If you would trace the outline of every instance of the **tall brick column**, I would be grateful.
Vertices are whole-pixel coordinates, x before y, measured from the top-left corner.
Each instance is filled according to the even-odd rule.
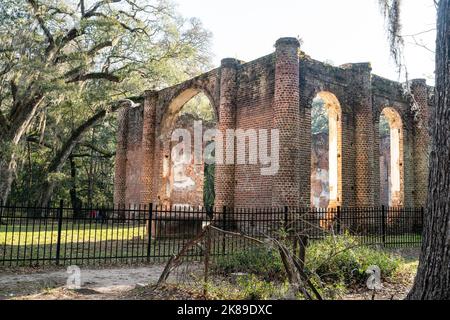
[[[238,62],[236,59],[228,58],[222,60],[221,66],[220,89],[219,119],[218,128],[220,132],[222,132],[224,139],[224,149],[223,153],[224,157],[224,164],[216,164],[215,173],[215,192],[216,196],[215,201],[215,206],[220,208],[221,206],[234,207],[235,177],[235,164],[227,164],[225,148],[226,144],[226,131],[230,129],[235,129],[236,123],[236,105],[237,81],[237,72]]]
[[[417,104],[417,116],[413,128],[414,132],[413,136],[414,142],[414,153],[413,157],[414,165],[414,205],[417,207],[422,207],[426,205],[428,189],[428,156],[430,143],[429,124],[430,111],[428,104],[428,89],[425,79],[417,79],[412,81],[411,86],[411,91]]]
[[[294,207],[299,206],[300,200],[300,170],[304,169],[309,171],[309,168],[300,168],[300,120],[299,81],[299,52],[300,42],[295,38],[281,38],[276,43],[275,79],[274,110],[274,129],[279,129],[279,156],[280,166],[279,171],[273,178],[272,206],[277,207],[287,206]]]
[[[356,97],[353,100],[353,107],[355,111],[355,149],[356,153],[355,160],[355,190],[356,206],[362,207],[375,205],[375,192],[379,192],[379,188],[375,187],[380,178],[374,176],[375,161],[374,134],[375,136],[372,106],[371,81],[371,69],[370,64],[352,64],[351,67],[354,73],[353,81],[353,89],[350,94]]]
[[[114,196],[114,204],[117,206],[122,206],[126,205],[126,177],[127,155],[127,147],[128,125],[128,108],[121,108],[118,113],[117,119],[118,119],[117,143],[116,145],[115,168]]]
[[[141,201],[141,204],[148,204],[153,202],[154,193],[153,190],[154,165],[155,161],[155,134],[156,108],[158,97],[158,93],[155,91],[147,91],[145,97],[143,121],[142,151],[142,160],[141,183],[142,188],[140,197]]]

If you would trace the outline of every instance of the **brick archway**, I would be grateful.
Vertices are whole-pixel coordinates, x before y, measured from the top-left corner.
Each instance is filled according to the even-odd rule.
[[[311,102],[318,93],[323,92],[332,105],[339,105],[339,108],[330,108],[335,128],[337,134],[332,144],[338,147],[333,150],[333,158],[339,157],[333,173],[334,186],[338,184],[334,193],[335,203],[344,206],[374,206],[380,203],[379,123],[380,115],[385,107],[389,106],[397,111],[403,123],[403,154],[401,202],[404,206],[420,206],[424,204],[427,186],[426,171],[429,136],[426,127],[430,106],[429,93],[434,90],[422,80],[415,80],[411,88],[420,112],[418,116],[411,112],[411,102],[404,94],[403,84],[382,78],[373,74],[369,63],[361,63],[332,66],[313,59],[304,53],[299,52],[299,41],[294,38],[283,38],[276,41],[275,51],[265,56],[249,62],[244,62],[233,59],[224,59],[220,67],[177,85],[157,91],[147,91],[144,96],[145,104],[139,108],[123,110],[119,113],[117,140],[115,187],[114,201],[117,205],[159,203],[158,192],[160,188],[160,155],[163,149],[159,145],[158,139],[161,134],[161,126],[169,127],[180,108],[200,91],[210,99],[218,121],[217,127],[222,134],[229,130],[278,130],[279,169],[273,177],[261,175],[262,163],[241,165],[216,165],[215,185],[216,189],[215,206],[220,207],[293,207],[310,205],[311,191]]]
[[[342,133],[342,110],[341,105],[336,95],[328,91],[321,91],[316,94],[314,101],[319,101],[323,104],[320,108],[325,110],[327,119],[326,130],[315,137],[312,137],[311,186],[311,205],[317,207],[321,207],[320,202],[323,202],[321,198],[317,199],[316,188],[319,188],[322,196],[326,198],[326,207],[335,208],[342,204]],[[320,140],[320,135],[325,135],[327,141],[323,141],[326,148],[317,148],[323,150],[316,150],[318,145],[317,140]],[[316,120],[312,118],[312,121]]]
[[[203,135],[206,130],[217,127],[217,113],[210,96],[207,91],[195,88],[189,88],[181,92],[166,105],[162,107],[162,118],[157,128],[155,155],[156,170],[155,174],[156,178],[155,184],[157,187],[154,192],[158,203],[167,206],[185,207],[184,208],[205,206],[203,203],[205,163],[202,156],[201,159],[195,159],[194,154],[195,139],[201,139],[201,146],[203,151],[206,146],[207,141],[203,141]],[[214,114],[213,120],[206,120],[190,114],[180,115],[186,105],[201,96],[207,101]],[[201,121],[201,128],[199,128],[201,137],[196,137],[199,133],[194,131],[194,121]],[[175,146],[181,147],[182,155],[174,153]],[[186,152],[190,151],[190,158],[189,163],[186,163]],[[179,129],[184,129],[182,135],[178,134]]]
[[[382,204],[394,207],[404,206],[404,137],[403,122],[399,113],[393,107],[384,107],[380,116],[380,172],[381,178],[380,191]],[[383,122],[388,125],[388,132],[384,132],[387,128],[383,128]],[[385,151],[388,146],[388,152]]]

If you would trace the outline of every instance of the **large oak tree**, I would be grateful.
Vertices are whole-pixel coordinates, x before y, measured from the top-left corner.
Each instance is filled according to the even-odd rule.
[[[118,108],[133,105],[130,101],[125,99],[141,93],[146,89],[156,88],[197,72],[208,62],[208,46],[210,34],[203,29],[199,21],[194,19],[187,20],[178,15],[172,3],[164,0],[76,0],[2,0],[0,4],[0,200],[6,201],[16,174],[16,169],[26,142],[34,141],[51,147],[53,158],[49,160],[46,171],[57,174],[83,136],[94,124]],[[53,182],[44,177],[41,188],[43,203],[47,200],[52,191]],[[48,135],[49,128],[53,125],[45,122],[52,117],[61,128]],[[52,141],[46,141],[53,133]]]
[[[440,0],[438,4],[436,63],[436,78],[435,101],[431,124],[431,146],[427,213],[425,221],[422,250],[418,271],[413,288],[408,297],[410,299],[424,299],[428,300],[435,299],[450,299],[450,0]]]

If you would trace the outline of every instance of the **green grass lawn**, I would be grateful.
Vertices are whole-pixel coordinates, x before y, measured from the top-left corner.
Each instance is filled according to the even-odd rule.
[[[88,224],[84,225],[82,224],[66,223],[62,225],[61,240],[61,244],[70,243],[95,242],[101,240],[107,240],[111,241],[124,239],[125,240],[130,240],[139,238],[143,238],[146,234],[146,229],[144,225],[136,227],[118,224],[114,225]],[[0,226],[0,243],[19,245],[32,244],[39,244],[43,245],[56,243],[58,235],[57,228],[57,224],[47,224],[49,225],[23,226],[16,225],[8,226]]]
[[[144,224],[134,226],[125,224],[86,224],[80,223],[68,223],[62,224],[60,254],[61,262],[65,264],[108,262],[122,262],[130,260],[139,260],[146,261],[148,254],[148,235]],[[57,251],[58,225],[53,223],[45,225],[26,226],[12,225],[0,227],[0,267],[3,261],[5,266],[54,263]],[[188,239],[151,239],[150,254],[151,259],[169,257],[178,251],[180,247]]]

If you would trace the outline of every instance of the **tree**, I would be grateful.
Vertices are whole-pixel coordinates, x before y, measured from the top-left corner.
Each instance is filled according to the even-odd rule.
[[[425,220],[425,228],[422,249],[418,271],[413,288],[408,297],[410,299],[450,299],[450,192],[450,67],[450,0],[440,0],[438,6],[436,66],[436,76],[435,103],[432,118],[432,127],[430,163],[427,214]]]
[[[433,299],[446,300],[450,299],[450,184],[450,81],[450,0],[440,0],[435,2],[437,6],[436,77],[435,98],[433,112],[431,118],[431,149],[429,167],[429,179],[427,212],[425,218],[422,249],[418,271],[413,288],[409,294],[407,299],[422,300],[429,300]],[[401,49],[400,22],[400,0],[379,0],[384,12],[388,16],[392,53],[397,58]]]
[[[40,127],[39,144],[45,143],[47,126],[43,125],[47,114],[53,112],[60,119],[67,119],[67,112],[76,110],[74,119],[67,120],[73,124],[59,131],[58,140],[67,140],[53,146],[54,156],[63,155],[60,159],[53,159],[48,169],[58,171],[80,139],[92,126],[85,124],[97,116],[97,122],[109,113],[118,100],[139,94],[145,89],[156,88],[200,71],[208,62],[208,46],[210,34],[202,28],[201,23],[196,19],[186,20],[179,16],[170,2],[163,0],[148,1],[138,0],[59,1],[51,0],[5,0],[0,3],[0,200],[7,201],[28,134]]]

